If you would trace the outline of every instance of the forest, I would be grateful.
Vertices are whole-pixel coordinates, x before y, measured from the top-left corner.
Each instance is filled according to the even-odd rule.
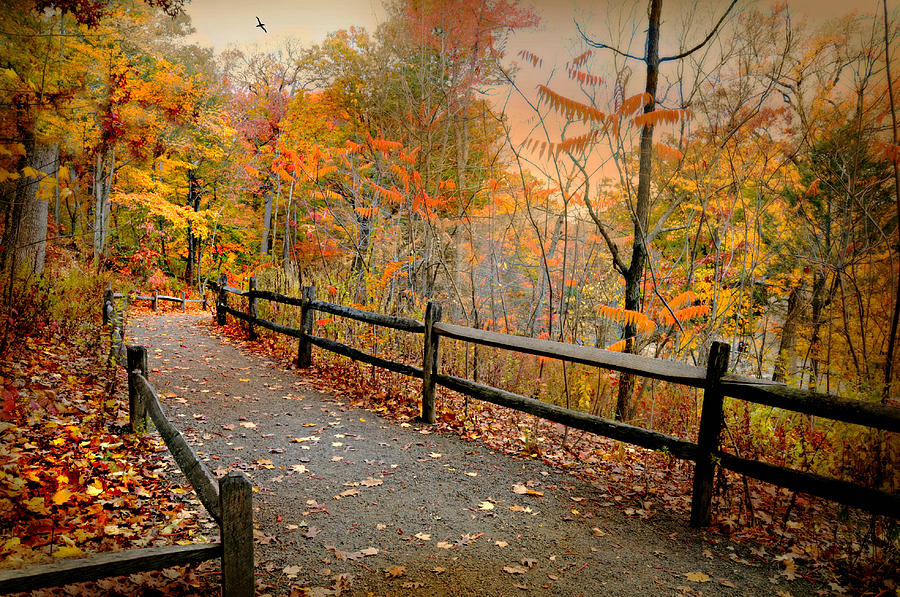
[[[440,302],[446,323],[704,366],[713,342],[731,344],[730,372],[869,403],[899,407],[900,239],[900,146],[897,118],[898,13],[885,1],[832,20],[801,18],[788,3],[644,1],[566,31],[564,64],[545,59],[542,48],[518,48],[516,35],[542,26],[543,11],[516,0],[384,0],[385,19],[373,30],[350,26],[313,43],[289,39],[265,50],[234,45],[219,52],[186,40],[193,30],[182,0],[11,0],[0,5],[0,437],[0,454],[25,460],[40,426],[87,383],[88,407],[103,410],[116,377],[83,379],[52,362],[51,354],[105,361],[99,302],[104,289],[203,298],[216,280],[300,297],[302,286],[316,286],[319,298],[365,311],[423,319],[427,302]],[[569,408],[684,438],[696,437],[700,408],[695,389],[456,341],[446,343],[443,366],[454,374]],[[890,493],[900,492],[900,444],[897,434],[738,401],[726,401],[726,445],[742,456],[831,476]],[[896,520],[848,512],[833,504],[815,512],[841,512],[831,557],[860,581],[893,592],[900,544]],[[55,471],[21,477],[15,464],[0,464],[0,557],[29,562],[40,546],[23,554],[12,519],[43,516],[46,507],[24,502],[42,491],[63,510]],[[795,495],[757,497],[782,502],[761,518],[752,498],[765,492],[734,479],[724,495],[716,524],[751,529],[800,509]],[[315,320],[316,333],[415,363],[423,358],[394,332],[324,317]],[[536,457],[558,451],[569,460],[604,459],[586,440],[573,448],[570,434],[524,419],[503,440]],[[374,373],[355,388],[405,412],[415,393]],[[490,435],[503,420],[476,420],[467,399],[464,411],[442,416],[468,432]],[[268,304],[267,318],[296,325],[300,312]],[[352,366],[336,357],[327,375],[346,385]],[[265,349],[282,357],[296,348],[269,335]]]

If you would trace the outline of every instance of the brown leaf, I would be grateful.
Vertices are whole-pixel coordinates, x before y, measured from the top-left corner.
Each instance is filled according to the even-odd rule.
[[[510,574],[524,574],[529,570],[525,567],[516,565],[517,566],[504,566],[503,569],[506,572]]]

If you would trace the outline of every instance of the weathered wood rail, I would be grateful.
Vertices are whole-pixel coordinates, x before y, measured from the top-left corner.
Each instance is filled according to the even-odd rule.
[[[316,300],[314,287],[305,287],[301,298],[257,290],[253,278],[247,291],[228,286],[224,275],[210,287],[217,292],[216,310],[217,324],[224,325],[229,314],[247,323],[251,337],[257,325],[298,339],[298,367],[310,366],[312,345],[350,358],[423,380],[421,415],[426,423],[435,423],[435,387],[441,386],[474,398],[522,411],[554,422],[646,448],[663,451],[677,458],[695,461],[691,516],[691,526],[707,525],[711,516],[713,481],[719,467],[759,480],[893,518],[900,518],[900,495],[824,476],[738,457],[721,449],[720,438],[724,424],[723,403],[727,397],[900,434],[900,408],[789,388],[782,384],[728,374],[730,346],[716,341],[712,346],[706,368],[670,361],[541,339],[529,338],[441,323],[441,304],[428,302],[424,321],[379,314]],[[691,442],[646,429],[565,408],[458,377],[440,373],[440,341],[442,337],[539,356],[548,357],[670,382],[704,390],[697,443]],[[312,335],[313,314],[315,310],[371,324],[424,335],[423,368],[379,358],[336,341]],[[257,299],[301,307],[300,330],[256,317]],[[248,298],[248,314],[228,306],[229,293]]]
[[[113,293],[109,287],[107,291],[110,300],[125,298],[127,307],[127,301],[149,301],[153,311],[158,311],[159,301],[166,301],[180,304],[181,311],[185,310],[187,304],[194,303],[202,305],[202,309],[207,309],[208,305],[206,296],[200,299],[187,299],[184,291],[181,292],[179,297],[158,294],[156,290],[150,295],[142,295],[134,293],[127,294],[121,293]]]
[[[219,558],[221,562],[223,594],[227,597],[247,597],[255,594],[252,501],[252,487],[249,479],[243,471],[233,471],[217,480],[199,458],[178,429],[166,418],[156,391],[148,379],[147,350],[141,346],[127,346],[125,365],[128,372],[129,426],[131,432],[141,433],[147,430],[147,418],[152,422],[201,502],[220,528],[220,542],[194,545],[145,548],[98,554],[15,570],[0,570],[0,594],[27,591],[188,564]],[[113,300],[121,297],[108,288],[103,300],[103,321],[112,328],[113,355],[120,355],[123,335],[120,313],[116,311]]]

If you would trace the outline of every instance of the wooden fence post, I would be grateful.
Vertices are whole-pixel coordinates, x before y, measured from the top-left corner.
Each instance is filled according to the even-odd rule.
[[[225,288],[227,281],[227,276],[223,273],[219,278],[219,290],[216,304],[217,314],[217,325],[226,325],[226,313],[222,307],[227,306],[227,294]]]
[[[314,286],[307,286],[302,288],[301,323],[300,327],[302,332],[298,345],[298,351],[297,364],[299,368],[308,368],[311,364],[311,350],[312,346],[307,340],[305,336],[312,334],[313,326],[313,315],[314,311],[310,306],[310,302],[315,300],[316,291]]]
[[[132,433],[140,433],[146,431],[147,427],[146,422],[146,414],[145,407],[141,398],[136,390],[132,372],[137,371],[146,378],[148,378],[148,369],[147,352],[145,347],[137,345],[127,346],[128,397],[129,395],[129,420]]]
[[[708,359],[706,378],[697,444],[697,458],[694,474],[690,525],[694,527],[706,526],[710,523],[714,476],[716,468],[716,454],[719,448],[719,442],[723,421],[723,401],[724,397],[720,384],[721,377],[727,372],[729,364],[730,346],[726,343],[714,342],[711,347]]]
[[[440,303],[427,302],[425,320],[423,371],[422,408],[421,418],[425,423],[432,424],[436,422],[435,395],[435,383],[432,375],[437,373],[439,362],[439,336],[434,333],[433,328],[434,323],[440,321],[442,312],[442,307]]]
[[[180,297],[181,301],[181,310],[184,311],[186,303],[185,302],[186,294],[184,290],[183,290]]]
[[[231,471],[219,480],[222,552],[223,596],[228,597],[250,597],[255,595],[253,518],[252,507],[252,485],[244,471]]]
[[[256,280],[255,276],[249,279],[249,290],[250,294],[248,297],[248,315],[252,318],[257,318],[257,299],[253,293],[257,290]],[[247,324],[248,328],[248,336],[251,341],[258,339],[258,337],[252,320],[248,320]]]
[[[104,292],[103,300],[102,323],[105,325],[110,323],[109,312],[108,306],[113,305],[113,296],[114,294],[112,288],[111,283],[108,283],[105,291]]]
[[[154,291],[152,297],[152,309],[154,312],[158,311],[158,291]]]

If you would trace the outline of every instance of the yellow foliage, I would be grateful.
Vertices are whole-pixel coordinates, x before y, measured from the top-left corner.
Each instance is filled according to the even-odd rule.
[[[6,182],[8,180],[15,180],[21,177],[19,173],[8,171],[0,167],[0,183]]]

